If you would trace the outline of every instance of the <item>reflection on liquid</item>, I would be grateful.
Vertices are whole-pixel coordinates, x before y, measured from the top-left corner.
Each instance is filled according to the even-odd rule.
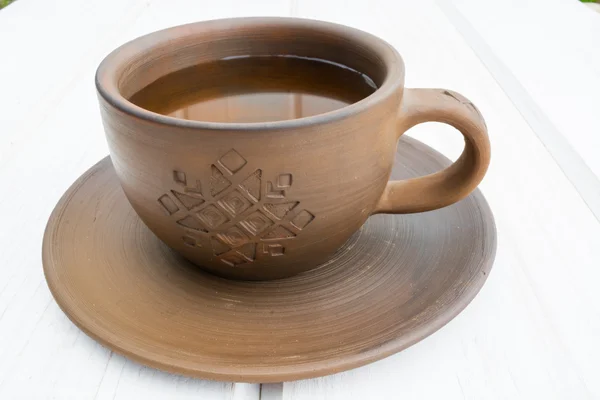
[[[205,99],[178,109],[167,115],[178,118],[216,122],[228,122],[232,123],[243,122],[260,122],[277,121],[301,118],[325,113],[341,108],[349,104],[340,100],[313,94],[287,93],[248,93],[210,99]]]
[[[156,80],[131,96],[130,101],[147,110],[179,118],[212,122],[261,122],[286,120],[312,116],[332,111],[361,100],[374,92],[377,88],[374,82],[364,74],[342,65],[322,60],[291,56],[259,56],[255,57],[236,57],[203,63],[173,72]]]

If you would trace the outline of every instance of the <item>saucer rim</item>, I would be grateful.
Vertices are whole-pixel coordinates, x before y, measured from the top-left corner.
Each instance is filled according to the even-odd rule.
[[[319,377],[344,371],[369,364],[399,352],[426,338],[440,329],[461,313],[480,291],[489,276],[495,258],[497,247],[497,239],[496,228],[492,212],[483,195],[477,190],[476,196],[483,215],[482,225],[490,224],[485,228],[489,242],[488,257],[479,260],[477,277],[472,279],[464,291],[451,302],[445,303],[443,311],[407,333],[362,352],[328,359],[284,366],[261,366],[223,367],[209,364],[205,362],[195,362],[180,358],[175,359],[158,352],[150,352],[142,347],[133,345],[132,341],[125,341],[102,326],[95,325],[92,315],[77,305],[61,286],[61,281],[52,249],[54,236],[60,225],[61,217],[68,208],[69,202],[79,189],[97,174],[112,166],[109,155],[89,169],[76,180],[63,195],[55,207],[50,217],[44,233],[42,252],[43,269],[46,281],[53,296],[60,308],[75,325],[89,336],[106,347],[139,363],[170,372],[203,379],[257,383],[270,383]],[[438,153],[414,139],[409,140],[414,144],[422,146],[428,151]]]

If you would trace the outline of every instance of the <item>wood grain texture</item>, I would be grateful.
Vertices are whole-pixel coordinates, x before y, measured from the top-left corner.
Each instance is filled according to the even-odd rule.
[[[600,395],[596,372],[600,367],[600,348],[596,339],[600,334],[600,298],[595,287],[600,277],[600,226],[577,192],[520,114],[441,10],[431,1],[362,3],[303,1],[298,3],[296,15],[349,23],[384,38],[401,52],[407,65],[406,86],[451,87],[469,97],[485,115],[494,154],[488,173],[480,186],[494,213],[498,229],[499,246],[494,271],[481,293],[467,309],[442,330],[402,353],[362,368],[326,378],[284,384],[283,399],[362,399],[371,397],[425,399],[528,399],[532,398],[565,399],[570,398],[595,399]],[[424,124],[407,132],[452,157],[458,156],[463,144],[442,125]]]
[[[195,1],[181,1],[176,4],[153,1],[118,1],[83,3],[76,0],[50,4],[42,0],[28,0],[15,3],[0,12],[0,29],[3,37],[13,37],[0,43],[2,53],[0,67],[2,113],[0,117],[0,175],[13,195],[0,198],[2,221],[0,232],[0,361],[0,398],[27,399],[128,399],[137,397],[154,398],[258,399],[258,385],[225,384],[187,379],[146,369],[108,351],[75,330],[53,301],[44,281],[39,250],[44,227],[54,204],[79,175],[108,153],[94,87],[94,72],[104,56],[119,45],[142,34],[171,26],[205,19],[255,15],[289,15],[289,2],[279,0],[245,3],[229,0],[220,1],[217,6],[204,7]],[[34,61],[36,52],[49,61],[41,73]]]
[[[247,282],[227,280],[202,272],[161,243],[143,224],[126,200],[108,157],[81,177],[61,199],[50,219],[44,239],[43,261],[46,278],[56,301],[76,325],[103,344],[140,362],[169,371],[204,378],[230,381],[277,382],[330,374],[365,364],[397,352],[439,329],[465,307],[480,289],[490,272],[496,248],[495,229],[491,212],[479,192],[454,205],[434,212],[411,215],[380,215],[372,217],[329,262],[314,270],[288,279],[265,282]],[[431,173],[447,165],[443,157],[413,139],[403,138],[398,148],[398,158],[404,161],[392,171],[395,178],[404,179]]]
[[[478,0],[449,0],[471,25],[523,87],[542,113],[595,174],[600,178],[600,161],[596,151],[600,146],[600,114],[597,107],[600,102],[600,55],[597,39],[600,35],[600,14],[589,9],[579,1],[543,0],[527,0],[520,2],[498,2],[486,7]],[[511,20],[511,29],[506,29],[506,20]],[[535,57],[530,57],[530,50],[535,48]],[[539,132],[542,140],[546,140],[546,134]],[[505,77],[499,74],[498,79],[502,82]]]
[[[580,65],[576,77],[586,83],[574,85],[568,80],[569,91],[580,92],[578,96],[569,95],[565,105],[565,96],[556,96],[553,109],[543,108],[543,104],[551,97],[544,93],[548,85],[544,84],[541,93],[528,89],[535,80],[523,75],[517,70],[506,67],[512,63],[516,63],[531,69],[531,73],[537,76],[545,75],[547,79],[564,73],[562,62],[572,63],[576,58],[572,53],[567,57],[554,58],[557,48],[564,47],[571,51],[570,41],[576,47],[580,46],[580,36],[574,34],[573,24],[553,24],[560,28],[561,39],[570,36],[570,40],[552,41],[552,46],[536,50],[545,53],[543,57],[528,61],[514,53],[514,42],[529,36],[523,33],[532,27],[528,25],[524,26],[517,24],[513,27],[522,32],[514,36],[512,30],[510,35],[504,35],[504,24],[481,24],[494,13],[489,9],[482,10],[473,2],[458,2],[457,6],[446,0],[437,0],[436,3],[456,28],[467,43],[474,51],[519,111],[594,214],[600,221],[600,174],[593,169],[597,162],[590,154],[589,149],[594,147],[595,135],[590,135],[596,117],[594,113],[586,114],[585,129],[571,129],[560,131],[556,122],[557,118],[573,118],[574,114],[564,110],[584,110],[594,102],[587,93],[591,87],[597,98],[598,89],[594,89],[594,83],[586,77],[589,71],[588,63],[578,60],[572,65]],[[578,13],[568,12],[583,6],[575,2],[561,2],[560,13],[554,8],[559,3],[534,0],[545,11],[544,16],[561,16],[568,20],[582,22],[584,26],[592,21],[577,18]],[[507,54],[502,52],[501,46],[493,47],[483,38],[490,39],[489,33],[490,29],[508,43],[512,43]],[[527,20],[534,24],[540,23],[540,18],[530,18],[531,14]],[[551,84],[553,92],[559,90],[564,94],[564,89]],[[497,48],[506,57],[500,58],[496,52]],[[524,7],[526,12],[536,14],[528,7]],[[578,115],[576,124],[582,125],[582,121]],[[577,150],[583,146],[587,148],[585,152]],[[474,7],[478,12],[472,13],[459,10],[473,11]],[[555,29],[550,29],[551,34],[556,34]],[[557,62],[547,62],[547,57]],[[521,12],[514,14],[521,18]],[[562,85],[567,80],[559,80]],[[474,24],[480,28],[475,30]],[[543,18],[545,24],[552,20],[547,21]],[[577,25],[576,29],[582,29]]]
[[[407,87],[451,87],[473,100],[485,115],[495,156],[481,187],[494,212],[498,229],[499,247],[493,273],[483,289],[469,307],[442,330],[400,354],[358,369],[326,378],[285,383],[262,391],[279,399],[365,399],[369,398],[450,399],[595,399],[600,397],[597,372],[600,368],[600,297],[596,288],[600,278],[600,225],[533,131],[452,24],[432,1],[378,1],[359,2],[295,0],[242,2],[223,0],[206,5],[184,0],[136,2],[131,15],[119,7],[132,7],[132,1],[102,2],[19,0],[0,12],[0,31],[12,40],[0,43],[2,54],[0,68],[2,112],[0,116],[0,180],[3,184],[0,213],[0,398],[20,399],[249,398],[258,398],[257,385],[221,385],[159,373],[111,353],[88,338],[70,323],[51,298],[42,274],[40,249],[43,229],[56,202],[73,181],[107,153],[93,85],[94,70],[106,53],[125,41],[154,30],[204,19],[251,15],[292,15],[331,20],[369,31],[389,41],[400,51],[408,66]],[[459,135],[438,124],[423,124],[407,132],[454,158],[464,146]],[[534,73],[546,73],[533,65],[532,49],[555,42],[544,36],[561,27],[587,42],[593,36],[579,33],[577,19],[568,19],[534,37],[536,41],[523,46],[523,37],[506,45],[528,53],[517,58],[533,66]],[[526,11],[535,13],[524,25],[525,29],[544,19],[544,6],[532,6],[496,20],[502,28],[492,50],[511,34],[503,26]],[[564,67],[569,77],[560,84],[584,75],[568,71],[594,71],[584,60]],[[45,58],[49,78],[35,73],[38,50],[60,56]],[[544,110],[555,118],[569,118],[570,111]],[[571,92],[569,105],[585,97]],[[585,82],[570,87],[588,90]],[[95,43],[86,42],[91,28]],[[489,19],[479,29],[491,26]],[[561,101],[562,96],[544,98]]]

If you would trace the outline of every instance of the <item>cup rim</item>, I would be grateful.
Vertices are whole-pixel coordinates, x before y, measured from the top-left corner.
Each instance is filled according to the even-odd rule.
[[[98,94],[110,105],[124,113],[149,122],[175,127],[202,130],[240,131],[265,130],[281,130],[315,126],[345,119],[363,112],[387,100],[390,96],[399,95],[404,85],[404,61],[395,48],[382,39],[364,31],[339,24],[317,20],[289,17],[242,17],[236,18],[218,19],[196,22],[160,30],[141,36],[126,43],[114,50],[103,59],[96,71],[95,82]],[[285,28],[305,28],[324,31],[342,37],[350,42],[367,46],[384,61],[386,69],[385,78],[380,86],[370,95],[358,101],[338,109],[324,113],[295,119],[261,122],[216,122],[182,119],[161,114],[145,109],[131,102],[121,94],[118,86],[124,67],[141,53],[149,51],[158,44],[166,43],[184,35],[193,35],[207,28],[224,30],[243,26],[258,29],[265,26]]]

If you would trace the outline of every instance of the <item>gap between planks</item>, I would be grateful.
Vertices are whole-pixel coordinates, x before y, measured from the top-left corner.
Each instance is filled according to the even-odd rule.
[[[260,387],[259,400],[283,400],[283,383],[270,383],[268,384],[261,384]]]
[[[564,136],[555,126],[532,98],[505,64],[497,57],[493,51],[459,10],[448,0],[434,0],[438,6],[489,72],[516,108],[581,197],[596,218],[600,223],[600,180],[583,159],[573,148]]]

